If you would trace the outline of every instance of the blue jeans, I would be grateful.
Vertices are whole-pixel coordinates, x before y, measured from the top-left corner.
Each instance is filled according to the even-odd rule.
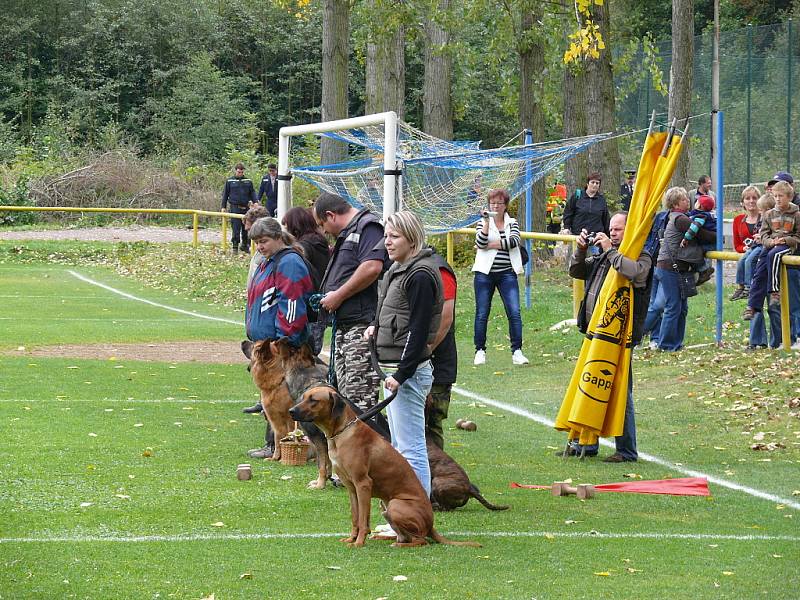
[[[629,460],[638,460],[638,455],[636,437],[636,430],[634,409],[633,402],[633,379],[632,364],[629,364],[628,386],[627,393],[625,415],[623,430],[622,435],[615,437],[615,444],[616,452]],[[585,454],[588,456],[593,456],[597,454],[599,449],[599,444],[585,445]],[[576,449],[580,452],[581,446],[576,444]]]
[[[665,305],[659,336],[659,349],[666,351],[676,351],[681,349],[683,345],[688,311],[688,301],[681,298],[678,277],[674,270],[656,267],[654,271],[654,280],[658,281],[660,286],[663,290]]]
[[[780,279],[781,257],[792,250],[786,245],[777,245],[762,254],[755,268],[748,301],[748,305],[756,311],[760,310],[768,293],[772,293],[780,290]]]
[[[662,316],[665,304],[665,297],[659,281],[654,276],[652,284],[650,301],[644,327],[644,333],[650,335],[651,342],[659,343],[660,332]]]
[[[425,361],[418,366],[414,374],[399,386],[397,396],[386,408],[392,446],[408,461],[429,497],[431,492],[431,476],[426,445],[424,408],[426,398],[431,388],[433,380],[433,369],[430,361]],[[388,394],[386,389],[383,394]]]
[[[756,311],[750,323],[750,331],[749,346],[756,346],[778,348],[781,344],[781,331],[780,309],[779,305],[768,305],[769,325],[769,339],[768,341],[766,323],[763,311]]]
[[[737,262],[736,283],[749,288],[751,284],[754,266],[757,264],[758,260],[761,255],[763,250],[763,246],[757,245],[746,249],[743,257]]]
[[[522,322],[520,312],[519,290],[517,276],[513,270],[496,273],[485,274],[478,272],[474,272],[474,287],[476,306],[474,326],[474,343],[476,350],[485,350],[486,346],[487,324],[495,289],[499,290],[509,324],[509,334],[512,352],[522,348]]]

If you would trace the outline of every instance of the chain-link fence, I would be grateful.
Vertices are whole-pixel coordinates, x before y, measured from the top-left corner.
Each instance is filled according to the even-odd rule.
[[[733,183],[763,182],[781,169],[800,175],[800,84],[800,28],[789,19],[786,23],[764,26],[753,26],[720,33],[720,109],[724,111],[724,181]],[[692,115],[704,115],[693,120],[690,127],[690,179],[710,172],[712,57],[713,32],[709,32],[694,38],[694,62]],[[639,85],[617,103],[618,126],[623,129],[647,127],[653,109],[665,120],[668,108],[667,97],[654,89],[650,77],[645,77],[641,50],[631,66],[643,74]],[[668,84],[671,61],[671,40],[666,40],[655,45],[660,67]]]

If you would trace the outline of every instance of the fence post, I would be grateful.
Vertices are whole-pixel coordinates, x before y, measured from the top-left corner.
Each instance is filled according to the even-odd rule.
[[[747,114],[746,137],[746,180],[748,185],[752,184],[751,167],[751,96],[752,74],[752,24],[748,24],[747,29]]]
[[[453,233],[448,231],[446,234],[446,256],[448,264],[452,267],[454,262],[454,246]]]
[[[199,216],[197,212],[193,212],[193,241],[192,243],[194,249],[198,247],[198,238],[199,220]]]
[[[530,233],[532,230],[532,204],[533,200],[532,185],[532,167],[531,160],[527,160],[525,174],[526,197],[525,210],[525,230]],[[531,240],[526,238],[521,242],[525,244],[529,257],[529,262],[524,266],[525,276],[525,304],[527,309],[530,309],[532,304],[531,295],[531,287],[532,263],[533,265]],[[533,133],[531,129],[524,129],[524,141],[525,145],[529,145],[533,144]]]
[[[793,36],[792,19],[789,17],[787,25],[787,117],[786,121],[787,131],[787,158],[786,171],[791,173],[792,136],[791,125],[793,89],[792,88],[792,59],[793,49],[792,40]]]

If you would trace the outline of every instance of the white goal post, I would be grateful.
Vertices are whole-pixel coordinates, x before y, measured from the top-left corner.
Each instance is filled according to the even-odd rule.
[[[384,145],[383,219],[396,212],[395,192],[398,173],[396,157],[398,120],[396,112],[390,111],[371,115],[304,125],[282,127],[279,132],[278,183],[278,203],[277,212],[279,221],[291,206],[291,177],[289,159],[290,137],[300,135],[331,132],[346,129],[374,125],[383,125],[385,134]]]

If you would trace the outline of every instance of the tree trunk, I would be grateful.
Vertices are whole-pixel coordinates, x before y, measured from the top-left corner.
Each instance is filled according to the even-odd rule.
[[[348,69],[349,47],[349,0],[324,0],[323,15],[322,64],[322,86],[321,115],[322,121],[327,121],[346,118],[348,114]],[[323,136],[320,149],[321,164],[330,164],[344,161],[347,157],[347,146]]]
[[[568,138],[584,136],[587,131],[585,106],[586,70],[583,65],[567,65],[564,70],[562,89],[563,115],[563,137]],[[583,186],[588,173],[587,168],[586,153],[582,153],[564,162],[564,181],[570,194],[576,189]],[[564,20],[565,35],[573,32],[575,24],[570,14],[574,14],[571,0],[562,0],[565,12],[567,16]]]
[[[424,24],[425,41],[424,60],[425,67],[423,91],[423,130],[436,137],[446,140],[453,140],[453,114],[451,88],[452,84],[452,59],[448,46],[450,38],[450,34],[436,23],[434,19],[428,18]],[[449,10],[450,0],[439,0],[438,10],[444,12]]]
[[[606,48],[600,51],[599,59],[586,58],[586,121],[588,134],[611,132],[615,130],[615,104],[614,85],[611,61],[609,4],[605,2],[601,5],[593,7],[593,21],[599,26]],[[588,172],[597,171],[602,175],[602,191],[610,203],[618,200],[621,181],[621,165],[617,140],[613,139],[591,146],[588,151]]]
[[[399,20],[390,33],[382,33],[384,29],[376,28],[369,32],[369,40],[366,45],[366,86],[365,108],[367,115],[387,111],[395,111],[400,119],[404,119],[405,83],[405,27]],[[402,1],[395,2],[396,10],[402,10]],[[370,6],[374,7],[375,1],[370,0]]]
[[[545,68],[544,60],[545,52],[543,32],[534,30],[542,17],[541,5],[535,5],[538,7],[523,12],[521,20],[521,28],[518,44],[520,67],[519,115],[521,126],[532,131],[534,143],[544,141],[545,130],[544,113],[540,106],[543,95],[543,75]],[[534,185],[532,192],[532,231],[546,231],[545,188],[544,179],[539,179]],[[518,221],[525,224],[525,198],[521,197],[518,207]]]
[[[672,7],[672,59],[670,71],[669,98],[668,119],[670,123],[675,116],[678,120],[678,126],[683,127],[682,121],[691,115],[691,100],[693,81],[693,39],[694,35],[693,0],[673,0]],[[689,179],[688,169],[689,163],[688,148],[680,156],[673,176],[671,186],[686,186]]]

